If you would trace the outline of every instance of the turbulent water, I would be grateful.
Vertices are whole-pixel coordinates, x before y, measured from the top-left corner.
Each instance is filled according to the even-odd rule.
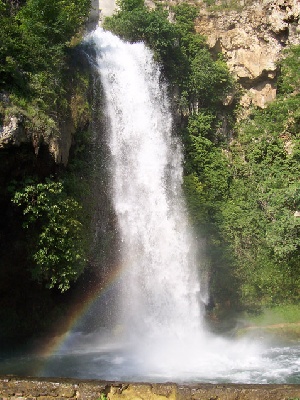
[[[229,340],[209,334],[204,327],[202,307],[208,295],[200,275],[201,255],[195,252],[196,246],[187,221],[181,188],[182,182],[182,155],[180,142],[172,133],[172,121],[166,86],[162,81],[158,66],[153,60],[151,52],[141,43],[133,44],[126,43],[99,28],[87,39],[94,42],[97,56],[97,67],[101,80],[105,98],[107,122],[106,131],[111,157],[110,169],[112,173],[111,192],[120,237],[119,258],[121,272],[118,285],[119,302],[115,328],[105,334],[101,329],[92,332],[73,330],[51,358],[0,358],[0,373],[14,373],[44,376],[60,376],[114,380],[145,381],[271,383],[300,383],[300,348],[298,344],[283,346],[269,342],[260,343],[250,340]],[[94,305],[93,312],[98,314]]]

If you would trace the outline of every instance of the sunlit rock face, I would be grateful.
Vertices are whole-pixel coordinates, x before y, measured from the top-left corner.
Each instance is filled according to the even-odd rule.
[[[4,147],[9,144],[14,145],[20,145],[20,144],[28,141],[24,128],[23,123],[23,115],[13,115],[2,125],[0,125],[0,148]]]
[[[196,28],[199,33],[207,37],[208,43],[211,49],[216,52],[222,52],[231,71],[246,91],[241,100],[242,105],[247,106],[253,104],[264,108],[267,103],[275,99],[276,95],[275,83],[277,74],[277,63],[282,56],[283,49],[287,46],[300,43],[300,28],[299,24],[300,2],[296,0],[280,0],[278,1],[259,1],[246,6],[242,5],[238,6],[239,10],[210,11],[205,7],[201,9]]]

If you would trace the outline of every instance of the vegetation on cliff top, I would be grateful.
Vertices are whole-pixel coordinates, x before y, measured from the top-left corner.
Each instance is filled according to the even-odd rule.
[[[66,77],[70,71],[68,63],[72,50],[71,41],[74,36],[83,26],[89,14],[90,0],[79,0],[69,1],[57,0],[49,2],[45,0],[30,0],[19,2],[13,2],[6,0],[0,0],[0,78],[1,92],[8,93],[10,101],[2,104],[1,110],[2,118],[7,118],[11,113],[11,107],[15,113],[17,107],[25,117],[29,129],[36,130],[38,134],[59,135],[59,119],[69,112],[67,97]]]

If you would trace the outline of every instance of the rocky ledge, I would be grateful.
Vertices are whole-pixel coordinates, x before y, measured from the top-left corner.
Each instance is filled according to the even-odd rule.
[[[25,128],[24,122],[25,116],[18,112],[17,115],[12,115],[8,117],[6,123],[0,126],[0,150],[3,149],[13,147],[18,147],[23,144],[31,143],[36,156],[39,152],[40,146],[43,144],[47,146],[48,150],[56,164],[67,164],[69,155],[69,151],[72,143],[72,137],[74,133],[74,128],[72,124],[62,123],[60,127],[60,135],[51,134],[45,135],[43,132],[31,131]]]
[[[0,378],[0,400],[74,400],[78,399],[85,400],[164,400],[255,400],[296,400],[300,398],[300,385],[252,385],[218,384],[204,384],[182,385],[171,383],[158,384],[142,383],[133,383],[111,382],[91,380],[83,380],[52,378],[45,379],[31,378],[23,378],[9,376]]]
[[[196,28],[199,33],[207,37],[208,43],[212,50],[223,54],[230,70],[244,89],[244,95],[241,103],[245,107],[253,104],[263,108],[276,97],[276,81],[278,69],[277,65],[283,54],[283,50],[290,45],[300,45],[300,4],[299,0],[261,0],[252,2],[248,5],[243,5],[244,0],[239,0],[237,4],[237,9],[217,11],[213,11],[205,6],[201,8],[196,24]],[[197,0],[198,4],[204,0]]]

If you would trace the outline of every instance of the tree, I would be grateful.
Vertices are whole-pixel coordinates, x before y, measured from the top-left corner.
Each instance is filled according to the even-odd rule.
[[[300,55],[300,45],[296,46],[293,46],[287,49],[284,53],[285,57],[282,61],[280,66],[281,68],[281,74],[279,80],[279,86],[278,84],[279,93],[287,94],[294,93],[299,93],[300,87],[299,65]]]
[[[32,259],[33,263],[31,269],[32,278],[40,282],[45,281],[48,287],[52,288],[56,286],[62,291],[67,290],[70,286],[70,282],[76,280],[83,270],[86,261],[84,255],[84,239],[82,225],[78,217],[80,211],[80,207],[77,201],[65,194],[62,183],[46,180],[46,183],[30,184],[25,186],[23,190],[15,192],[14,196],[12,200],[15,205],[22,207],[24,218],[24,228],[31,230],[30,241],[32,249]]]

